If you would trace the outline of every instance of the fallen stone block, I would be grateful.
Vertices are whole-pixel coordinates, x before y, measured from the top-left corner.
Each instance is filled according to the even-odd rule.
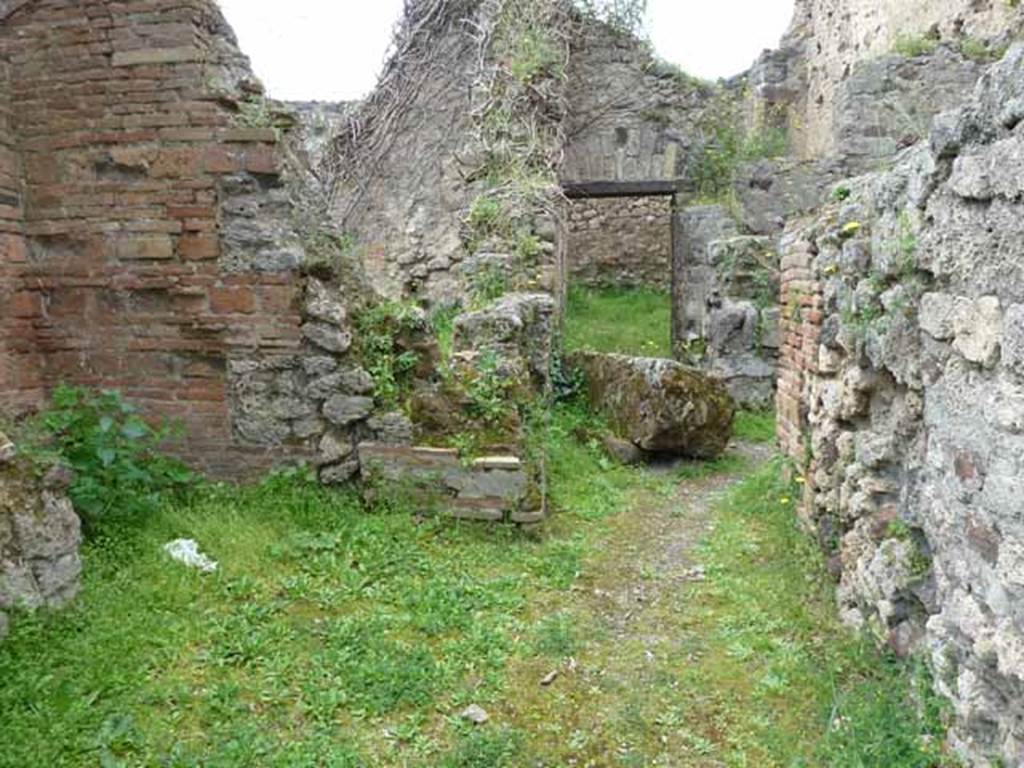
[[[712,458],[721,454],[729,442],[735,410],[734,401],[721,381],[693,368],[671,360],[577,351],[568,360],[586,376],[586,389],[591,403],[607,417],[618,436],[629,441],[645,452],[675,455],[693,458]]]

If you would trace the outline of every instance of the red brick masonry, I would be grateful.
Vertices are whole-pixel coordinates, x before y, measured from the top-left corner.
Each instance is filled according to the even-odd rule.
[[[0,407],[9,412],[35,403],[59,381],[118,388],[153,414],[183,419],[189,435],[187,455],[203,468],[225,476],[260,468],[271,462],[267,448],[247,445],[234,435],[230,415],[227,371],[231,360],[294,352],[300,344],[297,275],[291,270],[241,270],[223,263],[224,179],[240,175],[264,179],[278,172],[276,136],[272,129],[238,127],[237,104],[246,70],[215,5],[207,0],[33,0],[13,5],[0,4]]]

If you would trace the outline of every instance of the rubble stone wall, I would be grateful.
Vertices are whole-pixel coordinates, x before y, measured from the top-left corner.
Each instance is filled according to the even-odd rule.
[[[569,279],[572,284],[619,287],[645,287],[667,291],[671,285],[672,215],[672,199],[666,196],[655,197],[579,199],[571,202],[568,209],[567,248]]]
[[[797,67],[806,83],[799,101],[800,124],[798,147],[806,157],[820,157],[841,147],[835,124],[840,91],[858,63],[889,54],[899,39],[929,36],[956,44],[967,38],[977,41],[1005,40],[1009,32],[1019,31],[1024,20],[1024,7],[1002,0],[981,0],[970,3],[954,0],[798,0],[793,25],[783,45],[802,49]],[[917,84],[927,88],[925,80]]]
[[[708,89],[669,66],[659,63],[641,42],[605,24],[587,23],[580,26],[572,51],[569,69],[569,103],[566,154],[559,174],[563,181],[671,180],[683,177],[688,150],[709,95]]]
[[[784,361],[779,390],[780,435],[788,452],[807,467],[806,520],[832,555],[844,619],[868,627],[898,652],[922,651],[930,658],[938,690],[952,700],[956,718],[951,740],[972,765],[1022,764],[1024,753],[1024,528],[1020,527],[1024,503],[1024,369],[1019,365],[1024,344],[1024,238],[1020,158],[1024,155],[1024,46],[1018,45],[980,80],[968,106],[937,118],[928,142],[906,152],[893,171],[851,180],[849,199],[789,228],[783,253]]]

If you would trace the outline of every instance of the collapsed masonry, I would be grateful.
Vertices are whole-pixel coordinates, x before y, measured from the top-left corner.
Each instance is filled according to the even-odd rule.
[[[189,437],[179,452],[211,474],[239,479],[296,458],[314,463],[327,483],[356,475],[444,480],[442,494],[466,516],[534,521],[544,512],[543,481],[522,451],[522,413],[500,411],[475,464],[461,461],[450,446],[481,413],[471,394],[499,378],[527,388],[548,386],[552,333],[570,280],[654,285],[673,289],[675,354],[719,373],[742,402],[770,400],[779,356],[780,438],[795,459],[809,462],[806,516],[834,557],[846,617],[872,627],[899,651],[929,650],[940,688],[957,706],[954,742],[977,765],[1024,762],[1021,486],[1020,248],[1020,49],[989,73],[978,58],[1021,29],[1022,10],[1003,3],[926,0],[909,7],[894,0],[802,0],[784,44],[726,86],[710,88],[665,69],[631,37],[546,0],[422,0],[411,4],[380,88],[362,105],[281,107],[265,100],[218,9],[211,0],[0,0],[0,407],[9,413],[35,408],[59,380],[119,389],[154,415],[182,419]],[[66,519],[64,543],[36,556],[13,534],[0,541],[5,572],[28,562],[38,600],[63,599],[70,586],[44,587],[53,571],[73,577],[76,528]],[[375,313],[376,296],[418,299],[432,309],[453,305],[453,377],[439,370],[439,345],[425,312]],[[565,202],[557,186],[593,183],[669,185],[673,198]],[[403,404],[384,391],[396,374],[374,356],[384,338],[385,357],[403,360]],[[639,245],[628,253],[595,221],[613,222]],[[736,141],[756,147],[723,166],[712,161]],[[901,34],[923,39],[912,56],[890,53]],[[837,188],[845,201],[803,218]],[[981,77],[973,103],[957,116],[933,117],[966,101]],[[520,58],[520,40],[543,41]],[[781,134],[786,146],[763,149]]]

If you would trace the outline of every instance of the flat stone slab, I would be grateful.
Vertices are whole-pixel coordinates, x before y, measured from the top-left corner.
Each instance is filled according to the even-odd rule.
[[[463,461],[456,450],[423,446],[398,446],[372,442],[359,443],[358,452],[364,478],[389,483],[451,516],[460,519],[496,522],[520,522],[518,516],[526,515],[528,522],[538,522],[544,518],[543,512],[528,509],[528,500],[534,484],[527,467],[520,457],[509,455],[486,456],[469,462]]]

